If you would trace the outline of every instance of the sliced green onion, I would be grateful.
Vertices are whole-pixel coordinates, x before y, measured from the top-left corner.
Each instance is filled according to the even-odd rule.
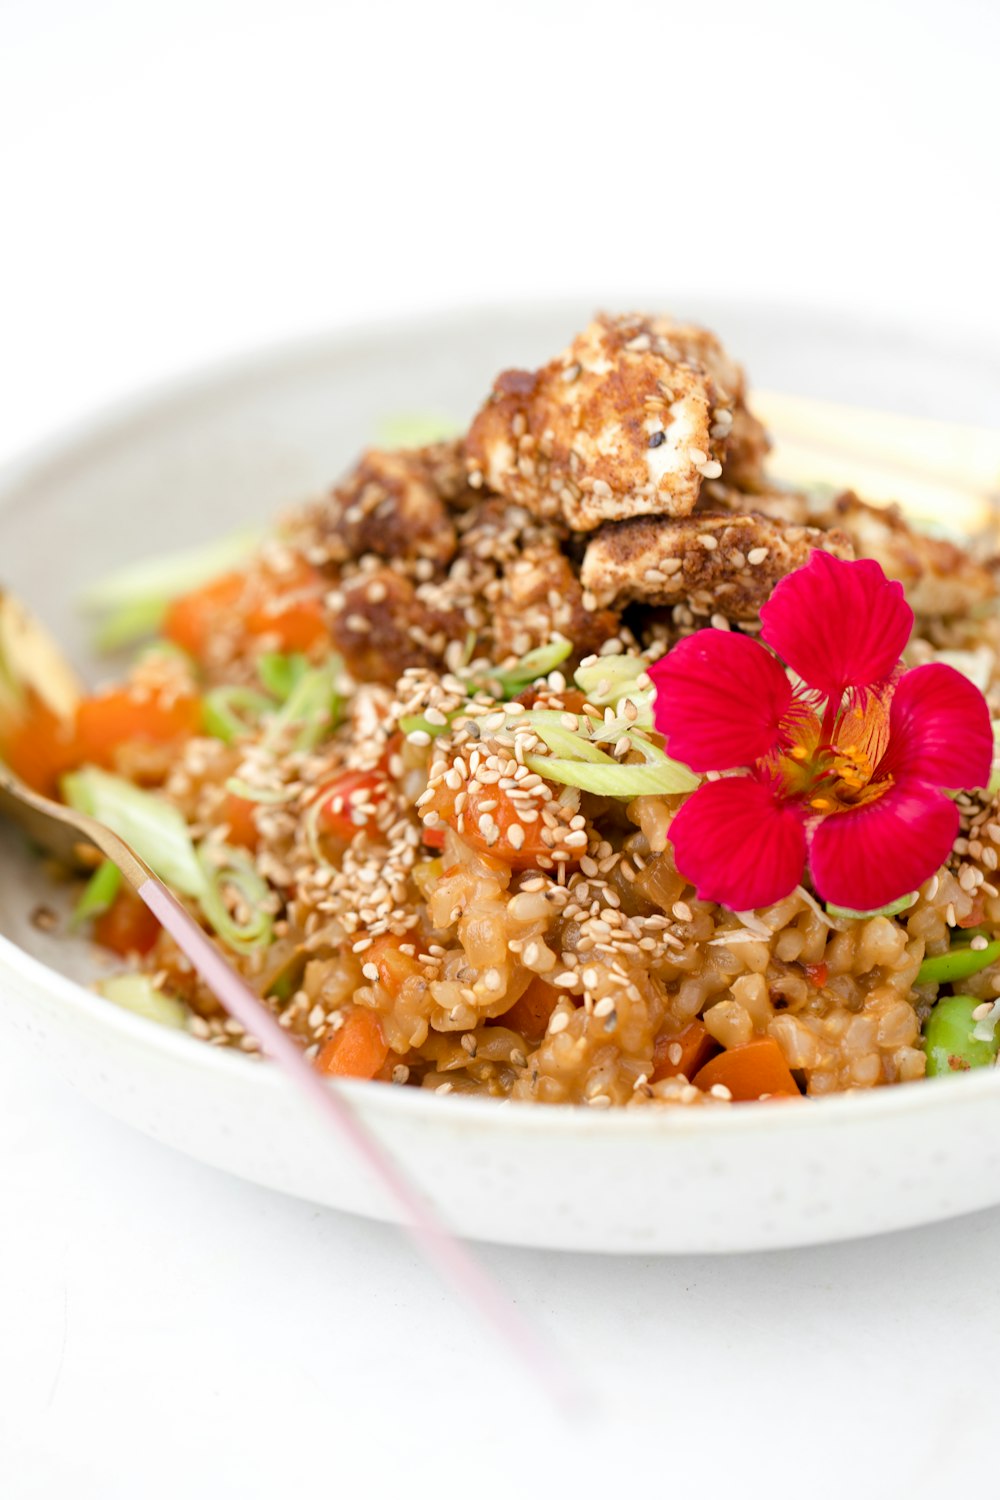
[[[572,642],[560,636],[550,643],[532,650],[521,657],[512,667],[492,673],[489,680],[499,684],[504,697],[514,697],[537,680],[546,677],[560,665],[572,652]]]
[[[618,764],[603,756],[603,764],[558,758],[532,756],[525,759],[530,770],[548,780],[604,796],[627,798],[648,795],[670,795],[694,790],[700,782],[685,766],[669,761],[652,765]]]
[[[446,715],[446,724],[434,724],[422,715],[407,715],[400,718],[399,723],[400,730],[406,735],[416,732],[427,734],[432,740],[446,733],[454,719],[466,711],[462,708],[452,711]]]
[[[298,793],[294,787],[285,786],[274,788],[264,788],[253,784],[237,776],[228,777],[225,785],[227,790],[246,801],[264,805],[279,805],[293,799]]]
[[[653,729],[653,716],[652,709],[654,694],[652,689],[627,695],[635,712],[633,718],[623,712],[613,719],[601,722],[595,729],[592,738],[599,743],[614,743],[624,733],[629,733],[635,730],[648,731]]]
[[[98,867],[88,881],[71,914],[69,926],[71,931],[76,931],[86,922],[103,914],[111,907],[121,887],[123,877],[117,866],[111,860],[105,860]]]
[[[1000,941],[994,941],[981,950],[974,950],[966,945],[954,947],[948,952],[925,959],[916,976],[916,985],[935,983],[941,984],[959,982],[968,978],[1000,960]]]
[[[205,880],[184,818],[178,809],[153,792],[140,789],[122,778],[91,766],[62,777],[61,787],[65,800],[74,810],[90,815],[123,838],[160,878],[182,894],[200,898],[204,890]]]
[[[285,702],[295,688],[310,669],[309,659],[301,653],[266,652],[261,655],[257,664],[258,675],[265,690],[281,703]]]
[[[273,699],[246,687],[236,686],[223,686],[208,692],[202,701],[202,721],[205,732],[229,745],[252,734],[256,728],[255,721],[268,712],[273,712],[276,706]]]
[[[376,429],[378,442],[388,448],[417,448],[426,446],[458,435],[460,427],[453,419],[436,412],[412,412],[388,415],[379,422]]]
[[[929,1078],[996,1064],[1000,1042],[993,1030],[983,1037],[974,1015],[982,1003],[978,997],[967,995],[949,995],[938,1001],[925,1022],[923,1040],[927,1060],[926,1073]]]
[[[117,607],[95,626],[92,636],[94,648],[101,653],[109,653],[123,649],[156,634],[162,625],[169,601],[159,598],[150,598],[136,601]]]
[[[596,707],[616,706],[623,696],[630,695],[630,689],[637,688],[648,671],[648,663],[634,656],[626,655],[618,655],[600,658],[578,669],[574,677],[575,684],[585,695],[589,703]],[[642,683],[642,690],[648,690],[650,684]]]
[[[97,644],[105,649],[117,649],[156,631],[171,600],[246,561],[262,540],[261,532],[244,532],[203,546],[147,558],[102,578],[86,590],[81,601],[87,611],[100,617],[96,632]]]
[[[336,726],[340,718],[341,704],[337,689],[337,683],[344,666],[338,657],[331,657],[319,667],[309,669],[297,682],[280,711],[274,717],[262,743],[266,749],[276,749],[289,729],[298,728],[298,733],[293,737],[291,748],[297,751],[307,751],[316,747]]]
[[[224,845],[214,844],[200,847],[198,858],[206,881],[199,899],[203,914],[221,938],[234,949],[245,951],[268,946],[274,938],[274,919],[264,906],[271,894],[269,885],[259,874],[251,857],[246,851]],[[246,920],[242,922],[233,917],[225,901],[224,892],[227,887],[235,889],[248,912]]]
[[[915,904],[919,893],[915,891],[909,893],[886,905],[876,909],[864,910],[838,906],[832,903],[826,903],[826,912],[835,919],[855,920],[883,916],[891,917],[907,910]]]
[[[607,755],[587,738],[561,724],[561,715],[553,712],[550,719],[547,711],[541,711],[534,714],[530,713],[518,718],[517,725],[528,723],[533,731],[557,756],[598,765],[612,764]]]
[[[121,974],[99,981],[96,987],[100,994],[122,1008],[166,1026],[176,1029],[186,1029],[189,1011],[178,999],[155,988],[149,976],[137,974]]]

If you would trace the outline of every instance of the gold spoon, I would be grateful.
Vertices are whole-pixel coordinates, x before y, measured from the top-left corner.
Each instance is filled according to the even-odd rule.
[[[0,761],[0,814],[21,826],[31,839],[71,866],[78,865],[83,850],[95,849],[114,863],[229,1013],[284,1072],[378,1179],[420,1248],[451,1289],[461,1291],[486,1322],[490,1323],[559,1405],[578,1411],[582,1393],[564,1364],[509,1301],[364,1126],[337,1088],[326,1083],[298,1046],[191,915],[126,841],[98,820],[37,793]],[[0,626],[16,621],[16,639],[36,664],[43,657],[48,671],[47,698],[69,687],[52,669],[48,638],[30,615],[9,595],[0,595]],[[6,630],[6,646],[11,647],[11,632]]]

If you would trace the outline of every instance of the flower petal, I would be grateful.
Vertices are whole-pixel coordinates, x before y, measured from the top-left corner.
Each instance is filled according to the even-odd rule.
[[[805,832],[798,815],[765,784],[752,777],[731,777],[704,784],[684,803],[672,821],[669,832],[678,871],[695,886],[700,899],[715,901],[739,912],[766,906],[787,896],[802,879],[806,852]]]
[[[985,787],[990,779],[994,749],[993,733],[988,705],[981,691],[963,675],[944,663],[931,663],[906,672],[898,683],[890,707],[888,748],[875,774],[880,778],[891,774],[896,780],[913,777],[943,789],[958,790]]]
[[[917,780],[901,780],[876,800],[851,810],[829,816],[815,825],[810,838],[810,866],[816,891],[825,901],[859,910],[874,910],[917,888],[934,873],[949,856],[959,827],[959,813],[954,803],[943,794]]]
[[[848,688],[869,686],[888,677],[895,668],[911,632],[914,617],[898,582],[890,581],[875,560],[843,561],[817,548],[806,565],[780,580],[761,612],[762,638],[808,686],[837,701]]]
[[[783,667],[756,640],[727,631],[705,628],[684,639],[648,670],[656,690],[653,713],[655,726],[665,738],[669,755],[697,771],[726,770],[749,765],[766,755],[781,739],[781,720],[792,701],[792,689]]]

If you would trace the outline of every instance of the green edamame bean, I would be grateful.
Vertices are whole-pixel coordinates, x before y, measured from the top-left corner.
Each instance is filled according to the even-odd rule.
[[[916,979],[918,985],[932,982],[941,984],[959,982],[968,978],[1000,959],[1000,941],[995,941],[979,951],[966,946],[953,947],[949,952],[925,959],[918,972]]]
[[[926,1069],[927,1076],[939,1076],[975,1068],[990,1066],[995,1062],[1000,1045],[1000,1035],[992,1041],[982,1041],[973,1036],[975,1024],[973,1013],[983,1002],[976,997],[967,995],[951,995],[939,1000],[927,1019],[924,1029],[924,1048],[927,1060]]]

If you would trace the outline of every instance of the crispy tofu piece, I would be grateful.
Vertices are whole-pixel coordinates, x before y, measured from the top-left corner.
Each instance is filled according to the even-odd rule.
[[[874,507],[849,491],[838,496],[820,521],[841,528],[850,538],[858,556],[873,558],[881,565],[887,576],[903,584],[910,605],[918,616],[965,615],[971,606],[994,599],[998,592],[996,574],[968,552],[950,542],[913,530],[896,506]]]
[[[498,376],[492,395],[474,419],[465,445],[471,483],[484,485],[544,518],[560,519],[573,530],[588,532],[608,521],[649,514],[688,515],[694,508],[704,479],[719,478],[734,417],[733,404],[742,392],[742,376],[711,334],[660,319],[636,316],[600,317],[589,325],[557,359],[535,372],[509,370]]]
[[[497,661],[509,655],[520,656],[560,635],[573,642],[572,660],[578,660],[598,652],[604,643],[617,635],[619,623],[618,615],[609,608],[587,608],[582,586],[567,557],[552,543],[539,542],[527,547],[520,558],[507,564],[502,572],[493,605],[492,633]]]
[[[588,544],[580,575],[588,597],[598,605],[622,605],[633,600],[657,606],[685,603],[699,614],[720,614],[733,621],[754,621],[779,579],[805,563],[817,546],[845,559],[854,556],[849,539],[841,532],[788,524],[762,515],[704,514],[683,519],[639,518],[604,527]]]
[[[808,496],[802,491],[781,488],[771,483],[765,483],[750,493],[727,483],[725,477],[721,480],[708,482],[703,486],[696,513],[725,512],[735,514],[755,513],[799,525],[814,524],[815,519],[811,510]]]
[[[394,684],[405,669],[412,667],[441,668],[450,642],[464,639],[466,625],[461,613],[429,603],[412,581],[391,567],[358,573],[327,600],[334,647],[340,652],[351,675],[359,682]]]
[[[342,565],[369,553],[384,558],[429,561],[436,569],[447,565],[456,551],[456,533],[447,504],[467,489],[460,449],[454,444],[437,444],[430,448],[394,451],[368,450],[349,474],[324,499],[309,507],[300,521],[309,558],[318,564]]]

